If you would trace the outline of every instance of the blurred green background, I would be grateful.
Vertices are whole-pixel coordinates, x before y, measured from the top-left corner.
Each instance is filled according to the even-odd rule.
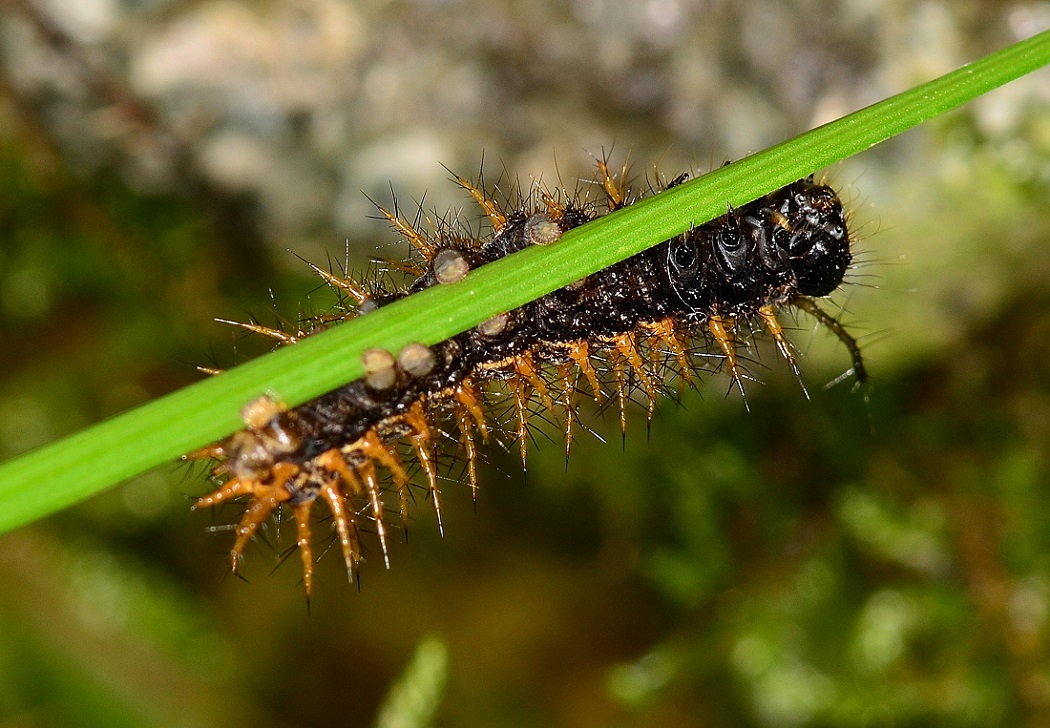
[[[0,726],[422,725],[457,726],[1038,726],[1050,722],[1050,122],[1050,77],[1044,70],[826,171],[852,209],[858,261],[833,306],[861,339],[874,382],[863,394],[825,385],[849,365],[841,345],[800,318],[794,332],[810,400],[769,346],[759,346],[747,412],[721,376],[660,406],[647,436],[644,411],[635,412],[622,449],[615,417],[588,421],[608,442],[581,437],[567,466],[557,433],[533,448],[525,477],[511,454],[490,450],[476,507],[464,482],[444,483],[444,538],[423,506],[384,571],[373,553],[360,587],[347,585],[336,553],[325,555],[308,614],[287,526],[249,549],[244,583],[225,572],[234,509],[191,514],[191,499],[209,489],[201,468],[172,464],[0,540]],[[471,178],[485,157],[487,173],[574,187],[604,150],[634,159],[638,184],[743,156],[1050,26],[1047,2],[811,2],[660,0],[425,1],[11,0],[0,15],[0,458],[9,458],[198,379],[197,365],[228,367],[267,348],[212,320],[323,312],[332,301],[301,259],[366,268],[369,257],[403,254],[363,195],[437,208],[467,205],[441,164]]]

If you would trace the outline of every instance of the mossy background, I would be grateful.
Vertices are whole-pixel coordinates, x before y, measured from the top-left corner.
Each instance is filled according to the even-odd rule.
[[[616,419],[589,422],[608,443],[581,436],[566,467],[556,432],[534,444],[525,478],[511,455],[491,450],[476,508],[464,483],[446,483],[443,539],[424,504],[385,572],[373,557],[359,590],[346,584],[334,552],[321,559],[318,592],[307,614],[287,533],[249,550],[245,583],[225,573],[226,531],[237,512],[189,513],[190,499],[208,489],[199,468],[172,464],[0,541],[0,725],[365,725],[402,718],[448,726],[645,725],[1044,725],[1050,717],[1050,364],[1050,84],[1045,70],[826,171],[853,208],[859,263],[834,301],[863,343],[874,383],[865,394],[823,387],[849,364],[839,344],[801,318],[795,334],[810,400],[770,347],[760,347],[747,412],[720,376],[660,407],[649,434],[638,409],[621,449]],[[590,175],[592,154],[632,155],[638,180],[713,167],[937,75],[1050,24],[1046,3],[869,3],[574,2],[93,2],[33,11],[16,2],[0,16],[0,456],[10,457],[195,380],[195,364],[230,366],[267,348],[211,320],[324,310],[332,302],[301,261],[402,255],[365,198],[427,199],[426,207],[468,206],[440,164],[471,177],[484,155],[490,180],[505,165],[527,185],[533,177],[570,186]],[[70,41],[47,47],[33,18],[49,18]]]

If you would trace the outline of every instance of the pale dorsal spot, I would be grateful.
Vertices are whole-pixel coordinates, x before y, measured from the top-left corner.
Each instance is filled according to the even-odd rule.
[[[494,337],[503,333],[509,325],[511,317],[509,313],[502,313],[484,321],[475,328],[481,335],[489,337]]]
[[[397,359],[398,366],[409,375],[415,377],[422,377],[431,373],[436,363],[436,359],[432,350],[428,347],[420,343],[409,343],[399,353]]]
[[[562,233],[560,226],[547,215],[543,213],[536,213],[527,220],[524,227],[526,241],[531,245],[548,245],[554,243],[561,237]]]
[[[365,371],[365,382],[370,389],[381,391],[390,389],[396,381],[395,359],[387,350],[380,348],[370,348],[362,352],[361,358]]]
[[[456,283],[464,279],[470,271],[469,263],[463,254],[456,250],[450,249],[441,250],[434,258],[432,265],[435,279],[440,284],[447,285]]]

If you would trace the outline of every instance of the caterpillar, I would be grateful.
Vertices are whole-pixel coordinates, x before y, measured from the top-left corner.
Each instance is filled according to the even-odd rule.
[[[709,361],[724,369],[742,395],[746,373],[739,337],[763,327],[801,381],[793,349],[776,315],[786,307],[802,311],[834,334],[850,351],[853,377],[861,384],[867,377],[857,340],[816,301],[838,289],[853,259],[846,212],[836,192],[809,176],[599,272],[433,346],[412,343],[397,353],[371,348],[362,355],[366,376],[292,410],[266,396],[247,404],[242,413],[245,429],[186,458],[218,460],[211,474],[222,486],[196,501],[194,508],[211,508],[236,498],[248,500],[229,553],[229,568],[237,574],[247,546],[268,517],[286,507],[292,511],[308,600],[314,584],[312,517],[317,500],[327,507],[349,579],[354,579],[364,559],[361,534],[367,524],[375,531],[386,567],[390,567],[388,510],[405,522],[413,497],[409,462],[415,463],[442,530],[439,461],[443,440],[456,440],[472,493],[477,497],[479,445],[498,427],[517,440],[525,467],[530,416],[536,407],[558,412],[568,452],[578,420],[577,399],[585,397],[618,405],[621,428],[625,429],[629,401],[637,394],[646,400],[650,419],[665,382],[676,376],[688,385]],[[431,286],[455,283],[474,269],[530,246],[554,244],[563,233],[639,198],[627,185],[627,167],[615,175],[602,159],[593,182],[604,198],[599,205],[584,192],[535,187],[528,195],[502,202],[462,177],[455,178],[480,207],[491,229],[487,236],[472,236],[451,220],[409,222],[397,208],[377,210],[415,250],[414,259],[396,265],[411,278],[404,288],[362,283],[312,265],[313,270],[348,303],[344,310],[310,319],[294,333],[253,323],[240,325],[288,344],[338,321],[363,314]],[[489,421],[497,400],[508,404],[505,417]],[[661,188],[672,188],[688,178],[684,173]]]

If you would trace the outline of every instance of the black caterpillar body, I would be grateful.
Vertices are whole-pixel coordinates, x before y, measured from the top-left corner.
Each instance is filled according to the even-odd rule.
[[[400,352],[366,351],[366,376],[292,410],[263,397],[244,408],[245,430],[188,457],[211,457],[221,461],[212,473],[227,480],[217,491],[198,500],[197,507],[209,507],[241,495],[249,499],[231,551],[231,568],[236,571],[248,542],[273,511],[285,504],[294,510],[308,596],[312,588],[311,508],[315,499],[326,501],[351,578],[361,563],[360,522],[370,519],[388,565],[386,511],[396,506],[404,521],[411,499],[403,455],[417,460],[441,524],[437,446],[455,429],[472,489],[476,489],[477,438],[488,438],[487,399],[501,396],[511,401],[512,422],[502,424],[518,438],[524,465],[528,417],[536,403],[559,411],[569,447],[581,391],[599,399],[610,385],[619,403],[621,426],[626,427],[625,403],[636,390],[648,397],[650,414],[668,370],[688,380],[697,371],[693,355],[699,343],[714,352],[742,392],[744,374],[738,361],[736,335],[759,321],[771,333],[780,352],[795,369],[792,350],[775,316],[780,308],[793,307],[809,313],[847,345],[859,383],[866,377],[858,346],[841,324],[814,301],[838,289],[852,260],[846,213],[834,190],[807,177],[677,237],[434,346],[410,345]],[[356,282],[316,269],[328,283],[357,302],[356,310],[336,318],[347,318],[434,285],[456,282],[472,270],[531,245],[554,243],[562,233],[596,218],[595,204],[547,194],[506,213],[480,189],[459,178],[492,221],[493,235],[485,241],[448,231],[421,232],[394,213],[379,209],[422,255],[419,275],[401,292],[368,293]],[[610,210],[629,204],[623,182],[599,162],[599,182]],[[255,325],[245,326],[293,344],[297,336]]]

